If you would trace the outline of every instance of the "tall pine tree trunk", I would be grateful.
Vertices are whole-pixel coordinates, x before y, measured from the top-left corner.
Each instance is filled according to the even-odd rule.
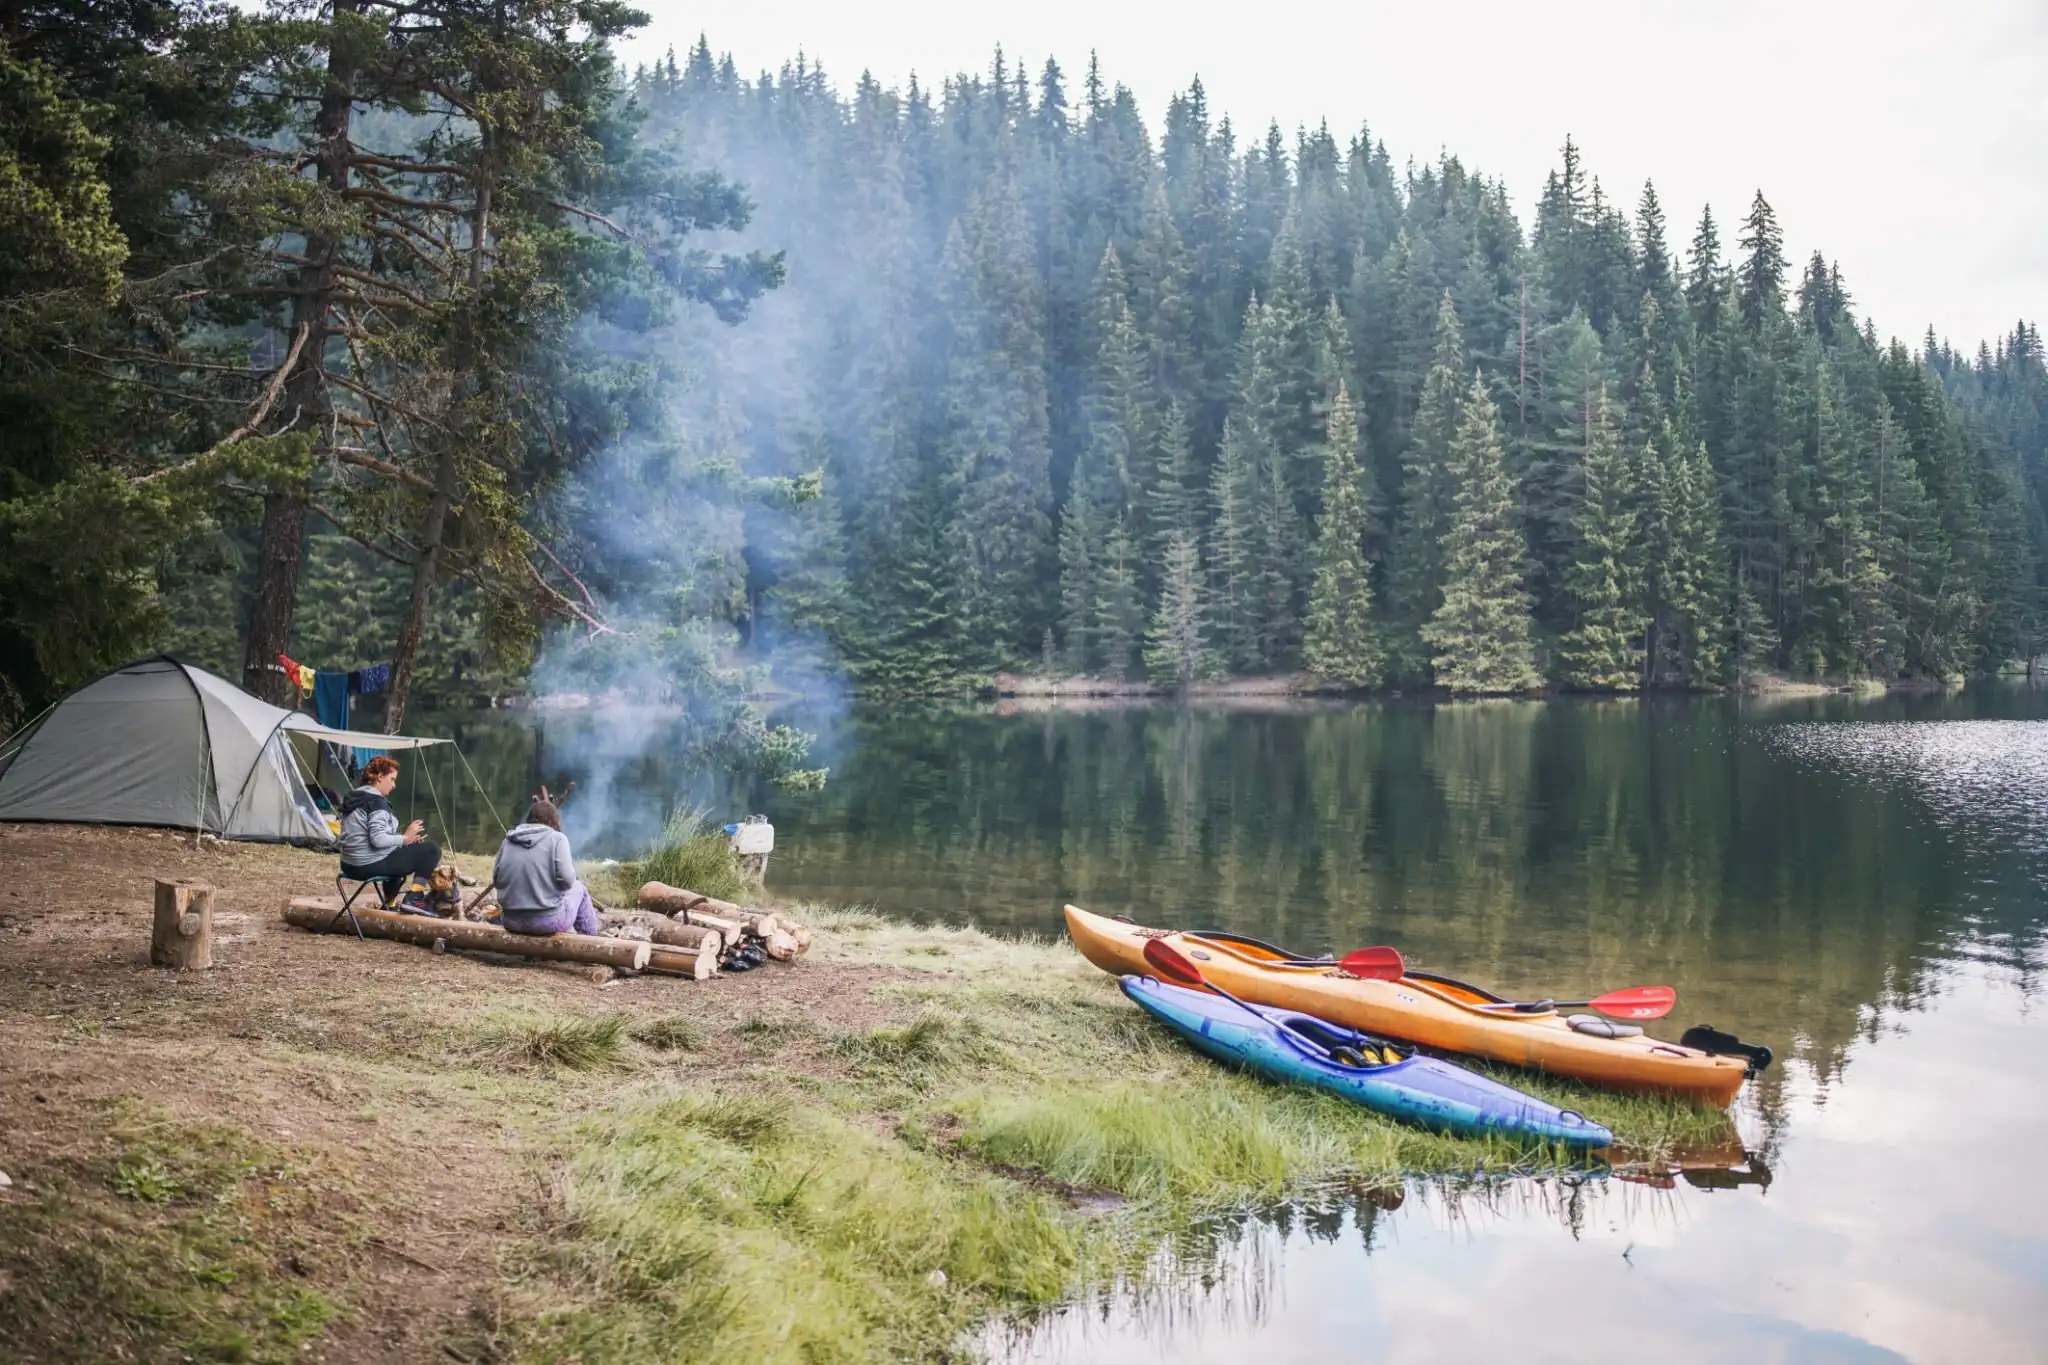
[[[390,693],[387,709],[387,733],[398,733],[402,727],[427,615],[432,605],[449,512],[458,495],[458,432],[445,433],[436,465],[435,488],[422,529],[407,612],[393,651]],[[458,392],[466,384],[481,352],[477,313],[485,270],[493,196],[492,135],[487,123],[480,131],[481,154],[477,174],[476,202],[472,211],[468,314],[451,364]]]
[[[291,648],[310,489],[299,487],[274,492],[266,497],[257,558],[257,582],[246,641],[242,685],[253,694],[280,705],[295,705],[297,698],[277,659]],[[323,368],[335,289],[334,265],[342,243],[331,233],[312,233],[306,238],[306,264],[296,274],[291,333],[303,328],[307,338],[285,387],[297,427],[317,432],[316,441],[325,442],[332,407]],[[317,146],[314,163],[337,202],[349,184],[349,138],[357,65],[338,28],[343,15],[356,12],[359,0],[334,0],[335,35],[329,48],[327,85],[316,122]]]
[[[439,557],[455,483],[454,457],[452,452],[442,454],[437,473],[436,486],[422,530],[422,542],[415,561],[413,582],[407,612],[394,648],[386,723],[387,733],[398,734],[402,726],[425,623],[437,583]]]

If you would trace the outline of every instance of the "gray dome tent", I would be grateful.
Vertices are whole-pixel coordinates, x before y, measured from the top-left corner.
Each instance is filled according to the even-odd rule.
[[[231,839],[330,847],[334,840],[304,781],[288,735],[365,748],[410,749],[444,741],[336,730],[318,725],[312,717],[268,704],[214,674],[164,655],[119,668],[67,695],[0,753],[0,821],[37,821],[158,826],[200,831]]]

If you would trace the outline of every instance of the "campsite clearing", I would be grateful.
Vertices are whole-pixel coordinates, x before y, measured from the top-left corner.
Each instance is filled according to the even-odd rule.
[[[630,977],[601,988],[563,971],[288,929],[278,915],[287,898],[331,884],[331,856],[137,829],[0,824],[0,1171],[0,1358],[381,1361],[643,1360],[797,1362],[946,1356],[991,1315],[1046,1307],[1143,1259],[1197,1211],[1269,1200],[1312,1185],[1369,1201],[1396,1189],[1404,1173],[1554,1171],[1558,1154],[1425,1134],[1317,1094],[1266,1087],[1177,1046],[1067,946],[806,909],[818,943],[805,959],[698,982]],[[1613,1129],[1640,1153],[1733,1139],[1723,1114],[1524,1077],[1517,1083]],[[147,966],[154,877],[213,884],[214,967],[182,973]]]
[[[891,973],[814,961],[698,982],[627,980],[602,990],[561,971],[428,956],[408,946],[297,933],[278,917],[286,898],[332,885],[332,855],[147,830],[0,823],[0,1165],[13,1182],[0,1196],[0,1354],[45,1360],[150,1359],[171,1351],[270,1359],[312,1339],[306,1359],[419,1361],[452,1346],[458,1358],[489,1358],[499,1325],[502,1269],[550,1194],[549,1150],[559,1150],[561,1124],[639,1074],[539,1069],[492,1052],[522,1021],[603,1014],[656,1038],[682,1014],[706,1038],[769,1011],[800,1014],[825,1029],[865,1030],[897,1013],[869,998]],[[197,878],[214,884],[215,967],[191,974],[149,968],[152,876]],[[688,1074],[706,1084],[783,1061],[762,1046],[688,1054]]]

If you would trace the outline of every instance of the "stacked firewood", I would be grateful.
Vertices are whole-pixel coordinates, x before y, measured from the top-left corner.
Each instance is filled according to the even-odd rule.
[[[618,933],[644,927],[655,944],[689,944],[701,954],[708,953],[721,971],[748,970],[769,960],[792,961],[810,948],[811,932],[787,917],[745,907],[659,882],[648,882],[639,889],[636,912],[608,912],[606,918],[619,923]]]

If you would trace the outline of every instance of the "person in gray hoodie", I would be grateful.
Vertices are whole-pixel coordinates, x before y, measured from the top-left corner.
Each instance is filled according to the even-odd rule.
[[[561,831],[558,807],[547,799],[536,799],[529,808],[526,821],[507,832],[496,855],[493,877],[503,928],[512,933],[544,935],[573,931],[588,934],[599,934],[601,926],[591,895],[577,875],[569,841]]]

